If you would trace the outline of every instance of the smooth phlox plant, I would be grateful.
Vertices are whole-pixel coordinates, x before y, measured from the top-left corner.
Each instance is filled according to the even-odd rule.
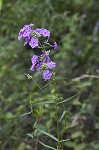
[[[32,49],[37,48],[41,49],[41,54],[39,55],[33,55],[31,58],[31,62],[32,64],[30,68],[30,71],[35,72],[33,71],[37,71],[38,73],[45,81],[50,80],[55,73],[54,74],[53,70],[56,66],[56,64],[55,62],[51,60],[50,56],[50,52],[49,48],[50,48],[56,51],[58,50],[58,46],[56,42],[55,42],[52,44],[49,43],[50,35],[50,31],[44,28],[38,28],[34,29],[34,24],[30,24],[28,25],[24,25],[24,26],[19,32],[18,36],[18,40],[24,39],[24,46],[28,44]],[[64,110],[62,116],[60,120],[65,116],[65,108],[60,98],[60,102],[59,104],[58,98],[59,100],[60,96],[57,89],[56,84],[54,77],[53,78],[51,82],[53,86],[54,90],[55,93],[52,95],[52,99],[50,99],[50,103],[53,103],[55,108],[56,114],[56,126],[57,138],[43,130],[42,130],[36,125],[39,124],[39,121],[36,121],[35,126],[34,124],[33,128],[38,130],[42,133],[46,135],[51,138],[57,142],[57,149],[47,145],[39,141],[37,137],[36,141],[40,143],[44,146],[51,149],[58,150],[63,150],[63,141],[67,141],[65,140],[62,141],[62,137],[60,137],[59,127],[58,108],[59,106],[57,105],[61,104]],[[34,82],[37,86],[43,93],[45,96],[46,94],[46,98],[49,98],[48,94],[42,89],[34,79],[33,77],[28,74],[24,74],[29,78],[27,79],[33,79]],[[31,102],[30,103],[30,106],[31,112],[29,113],[33,112]],[[49,99],[46,103],[46,101],[41,102],[45,104],[48,102],[49,104]],[[33,137],[32,135],[31,137]],[[65,129],[65,126],[64,127]]]
[[[25,40],[24,45],[24,46],[28,44],[29,44],[29,45],[32,49],[36,48],[40,48],[42,52],[42,54],[40,55],[33,55],[31,59],[31,62],[32,64],[30,68],[31,71],[37,71],[40,76],[46,81],[46,80],[50,80],[53,74],[54,74],[52,70],[52,69],[56,67],[56,63],[53,61],[51,61],[50,54],[50,50],[47,50],[48,47],[55,49],[53,50],[58,50],[58,46],[56,42],[54,42],[52,46],[49,42],[50,35],[50,31],[44,28],[38,28],[34,29],[34,24],[30,23],[32,24],[27,25],[23,25],[25,26],[19,31],[18,38],[18,40],[24,39]],[[42,43],[43,40],[43,45]]]

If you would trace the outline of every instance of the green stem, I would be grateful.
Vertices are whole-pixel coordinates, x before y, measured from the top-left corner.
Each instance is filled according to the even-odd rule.
[[[30,109],[32,113],[32,119],[33,117],[33,111],[32,107],[31,98],[29,104],[30,102]],[[34,147],[34,140],[33,138],[32,147]],[[34,133],[33,136],[34,138]],[[33,126],[31,127],[33,128]],[[34,130],[35,129],[33,129],[33,130]]]
[[[60,150],[61,147],[60,142],[60,136],[59,129],[58,116],[58,109],[57,100],[57,96],[55,99],[55,106],[56,112],[56,116],[57,120],[56,118],[57,124],[57,129],[58,141],[58,150]],[[56,84],[54,79],[53,82],[54,80],[53,84],[55,89],[55,92],[59,92],[57,90]]]
[[[55,78],[53,79],[54,83],[54,87],[56,92],[59,98],[59,93],[57,87]],[[64,111],[65,111],[65,107],[63,103],[61,103]],[[66,129],[66,114],[65,117],[65,124],[64,128]],[[59,137],[59,142],[61,137],[61,141],[62,139],[63,135],[62,133],[60,138],[60,134]],[[55,104],[57,105],[56,109],[56,112],[58,107],[57,102],[57,101],[55,101]],[[61,142],[62,150],[63,148],[63,143],[65,142]],[[57,125],[59,129],[59,124],[57,121]],[[62,102],[61,98],[60,101]],[[60,142],[59,145],[60,147]],[[58,117],[57,120],[58,121]],[[58,132],[59,132],[59,131],[58,130]],[[60,149],[59,148],[59,150],[60,150]]]
[[[43,93],[44,94],[47,96],[48,96],[44,90],[40,87],[33,77],[32,78],[33,80],[36,85]]]

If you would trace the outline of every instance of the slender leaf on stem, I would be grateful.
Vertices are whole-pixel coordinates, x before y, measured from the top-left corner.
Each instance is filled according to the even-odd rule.
[[[53,150],[57,150],[57,149],[47,145],[38,140],[39,143],[44,146],[48,148]]]
[[[42,87],[42,89],[45,88],[45,87],[53,82],[53,80],[67,80],[67,78],[57,78],[53,79]]]
[[[59,141],[61,142],[66,142],[71,140],[72,139],[68,139],[64,140]]]
[[[32,78],[37,87],[42,91],[44,95],[48,96],[46,92],[41,88],[33,77]]]
[[[67,102],[74,99],[79,93],[79,92],[73,96],[63,100],[64,101],[62,101],[56,104],[61,104],[65,102]]]
[[[53,80],[49,82],[42,87],[42,89],[45,88],[45,87],[53,82]]]
[[[58,139],[52,135],[48,133],[43,129],[41,127],[37,126],[36,129],[42,133],[46,135],[54,140],[58,142]]]
[[[54,103],[54,101],[49,101],[45,100],[43,101],[37,102],[31,105],[34,106],[38,105],[49,104]]]
[[[25,113],[20,116],[20,118],[30,114],[33,112],[31,111],[26,113]]]
[[[56,77],[52,80],[69,80],[69,78],[64,78]]]
[[[33,139],[33,135],[29,133],[26,135],[30,137]]]
[[[63,112],[58,122],[60,122],[62,120],[66,113],[66,111],[63,111]]]

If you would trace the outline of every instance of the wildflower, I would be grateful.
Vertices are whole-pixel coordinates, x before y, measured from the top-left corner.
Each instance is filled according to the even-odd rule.
[[[40,60],[44,63],[46,63],[50,62],[50,59],[49,54],[45,54],[47,53],[43,54],[40,56]]]
[[[36,64],[39,60],[38,55],[33,55],[31,59],[32,63],[32,64]]]
[[[18,40],[22,40],[20,39],[23,38],[25,39],[25,41],[24,45],[26,45],[29,41],[31,37],[31,33],[33,32],[32,26],[33,28],[34,24],[29,24],[31,25],[24,25],[24,26],[19,32],[18,36]]]
[[[50,31],[44,28],[37,28],[36,31],[44,37],[48,37],[49,39],[50,35]]]
[[[35,71],[40,71],[40,70],[42,66],[40,63],[35,63],[37,64],[32,64],[31,68],[29,69],[32,71],[37,70]]]
[[[52,75],[52,72],[48,70],[44,70],[43,73],[43,79],[47,80],[51,80],[50,79]]]
[[[35,67],[35,64],[33,64],[30,69],[32,71],[34,71]]]
[[[42,28],[36,28],[38,29],[34,30],[40,34],[42,34]]]
[[[30,40],[30,36],[29,36],[25,37],[26,42],[25,40],[24,45],[25,46]]]
[[[56,63],[52,61],[48,63],[47,62],[47,66],[50,70],[51,69],[56,67]]]
[[[41,51],[44,53],[39,56],[37,55],[33,55],[31,59],[32,65],[30,69],[32,71],[36,71],[34,70],[38,71],[39,75],[40,75],[44,78],[42,79],[49,80],[51,78],[52,74],[52,72],[47,69],[52,69],[56,67],[56,63],[52,61],[51,60],[49,55],[50,51],[49,52],[45,51]]]
[[[33,48],[37,47],[38,45],[38,38],[34,38],[32,37],[29,43],[29,45]]]
[[[52,47],[55,49],[53,50],[58,50],[58,46],[56,42],[55,41]]]
[[[34,70],[37,65],[38,62],[39,64],[39,60],[37,55],[35,55],[31,58],[32,64],[32,65],[30,69],[31,71],[35,71]]]
[[[38,30],[33,30],[32,35],[33,37],[38,38],[42,36],[39,32],[36,31]]]
[[[56,42],[55,41],[53,45],[50,45],[50,43],[48,43],[48,40],[50,36],[50,31],[44,28],[37,28],[34,30],[33,28],[34,24],[30,24],[28,25],[24,25],[24,26],[20,31],[18,35],[18,40],[25,39],[24,45],[29,44],[31,47],[32,48],[38,47],[38,48],[42,48],[42,54],[40,56],[36,55],[33,55],[31,59],[32,64],[30,70],[33,71],[37,71],[39,75],[40,75],[46,80],[50,80],[52,76],[51,68],[52,69],[56,67],[56,63],[52,61],[51,60],[49,54],[50,54],[50,50],[46,51],[46,47],[45,46],[47,45],[54,48],[54,50],[58,50],[58,46]],[[45,41],[42,45],[41,43],[39,47],[39,38],[40,39],[42,37],[46,37],[48,38],[47,41]],[[30,76],[26,74],[28,77],[29,79],[30,77]]]
[[[42,63],[38,62],[40,63],[37,63],[35,67],[36,71],[40,71],[42,67]]]
[[[42,28],[42,32],[41,33],[43,37],[50,37],[50,31],[46,29]]]

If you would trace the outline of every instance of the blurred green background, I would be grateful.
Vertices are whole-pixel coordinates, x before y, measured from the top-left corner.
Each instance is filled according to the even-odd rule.
[[[31,73],[29,70],[31,64],[30,57],[35,53],[39,53],[39,50],[34,50],[27,46],[23,47],[23,41],[18,41],[17,39],[19,30],[26,24],[34,23],[35,27],[45,27],[51,31],[51,35],[50,42],[57,41],[60,49],[56,52],[52,52],[52,58],[57,64],[56,73],[56,77],[67,78],[67,80],[61,80],[57,81],[57,85],[62,97],[66,98],[73,95],[79,91],[82,91],[77,98],[72,101],[65,104],[67,112],[67,123],[68,129],[64,133],[64,138],[73,138],[74,140],[69,141],[64,144],[64,150],[99,150],[99,79],[89,78],[85,78],[82,80],[72,81],[73,78],[78,77],[84,74],[88,74],[99,75],[99,0],[22,0],[0,0],[0,69],[0,130],[0,150],[37,150],[35,147],[35,142],[26,133],[32,133],[32,126],[34,122],[35,118],[30,115],[25,115],[24,117],[20,117],[21,115],[30,111],[29,104],[30,98],[32,102],[34,102],[43,100],[45,97],[41,91],[37,87],[32,80],[28,80],[24,75],[24,73]],[[41,124],[49,131],[50,130],[56,136],[54,131],[55,125],[55,111],[52,106],[48,105],[43,107],[43,115]],[[49,145],[55,145],[54,141],[50,140],[45,136],[40,134],[38,137],[41,141]],[[40,86],[46,85],[44,81],[34,73],[34,77]],[[53,89],[50,85],[45,90],[45,91],[53,94]],[[38,150],[47,150],[38,143]],[[42,108],[40,107],[36,109],[38,109],[38,115],[42,112]],[[64,119],[61,124],[64,125]],[[60,108],[60,113],[62,111]]]

